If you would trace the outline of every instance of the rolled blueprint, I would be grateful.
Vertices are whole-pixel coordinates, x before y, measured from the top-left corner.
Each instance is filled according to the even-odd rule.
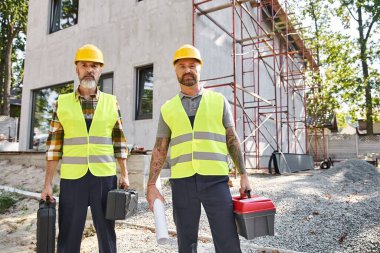
[[[157,243],[160,244],[165,244],[169,242],[168,230],[166,221],[165,210],[164,205],[161,200],[157,199],[154,201],[154,205],[153,207],[155,224],[156,232]]]

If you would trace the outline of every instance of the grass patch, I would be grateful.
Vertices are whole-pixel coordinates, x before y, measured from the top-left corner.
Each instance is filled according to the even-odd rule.
[[[0,214],[1,214],[5,212],[14,205],[17,201],[16,197],[12,194],[6,193],[1,193],[0,191]]]

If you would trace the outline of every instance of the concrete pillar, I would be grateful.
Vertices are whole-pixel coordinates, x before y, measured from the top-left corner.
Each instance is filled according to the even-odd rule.
[[[127,164],[129,175],[130,188],[138,191],[139,197],[145,196],[146,190],[146,185],[148,180],[149,174],[151,155],[132,155],[128,157]],[[157,186],[160,190],[161,186],[161,183],[160,176],[157,181]]]

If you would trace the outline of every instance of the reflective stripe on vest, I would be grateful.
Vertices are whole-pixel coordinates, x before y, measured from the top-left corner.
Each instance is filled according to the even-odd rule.
[[[65,164],[87,164],[88,162],[93,163],[98,163],[115,162],[115,157],[113,156],[105,156],[97,155],[95,156],[91,155],[88,157],[68,157],[66,156],[62,158],[62,162]]]
[[[100,92],[99,98],[89,131],[88,132],[80,102],[75,97],[75,93],[60,95],[58,99],[58,106],[57,115],[64,130],[63,153],[61,167],[61,178],[70,179],[76,179],[85,175],[89,168],[91,173],[96,176],[110,176],[116,174],[116,166],[112,138],[112,130],[118,118],[118,116],[115,96]]]
[[[93,144],[107,144],[112,145],[112,138],[108,137],[100,137],[90,136],[89,138],[89,142]],[[65,144],[68,145],[80,145],[87,144],[87,137],[77,137],[75,138],[65,138]]]
[[[221,94],[211,91],[205,90],[202,96],[194,121],[194,128],[192,128],[190,122],[182,105],[180,97],[178,95],[163,105],[161,111],[164,120],[171,130],[171,139],[170,143],[171,149],[170,153],[171,165],[171,178],[182,178],[191,176],[197,173],[203,175],[228,175],[227,157],[227,153],[225,129],[222,122],[223,118],[223,111],[224,99]]]

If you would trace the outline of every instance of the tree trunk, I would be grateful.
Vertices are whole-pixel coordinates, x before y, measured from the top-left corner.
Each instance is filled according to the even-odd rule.
[[[3,101],[1,109],[1,114],[9,116],[10,110],[10,106],[9,102],[10,92],[12,73],[12,64],[11,60],[13,45],[14,33],[9,32],[8,36],[9,35],[5,51],[5,55],[4,60],[5,58],[5,67],[4,84],[3,97]]]
[[[2,99],[3,95],[4,81],[5,65],[3,59],[1,59],[0,62],[0,109],[2,106]],[[4,55],[3,51],[0,51],[0,55]],[[1,58],[3,58],[2,56]]]
[[[362,14],[362,8],[360,5],[358,8],[358,23],[359,27],[358,28],[359,32],[360,54],[362,68],[363,74],[363,83],[365,90],[365,96],[366,118],[366,130],[368,135],[373,135],[373,128],[372,105],[371,84],[369,81],[369,75],[367,59],[367,51],[366,47],[367,45],[367,41],[364,37]]]
[[[3,45],[0,50],[0,91],[0,109],[2,106],[2,102],[4,85],[5,65],[5,57],[4,59],[5,53],[5,49],[4,47],[5,43],[6,39],[5,41],[6,28],[5,24],[2,20],[1,27],[1,34],[0,41],[1,45]]]

